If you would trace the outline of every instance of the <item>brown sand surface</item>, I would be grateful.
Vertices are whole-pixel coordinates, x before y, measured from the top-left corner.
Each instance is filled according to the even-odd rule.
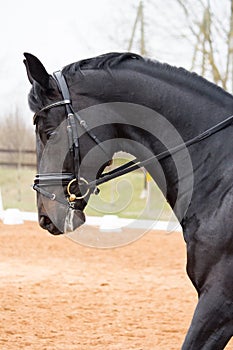
[[[90,350],[94,349],[103,350],[165,350],[180,349],[194,310],[197,298],[195,291],[185,272],[186,255],[184,242],[181,233],[167,234],[161,231],[151,231],[134,243],[117,249],[97,249],[84,247],[63,236],[55,237],[40,229],[36,223],[27,222],[23,225],[11,226],[0,224],[0,350]],[[98,229],[86,227],[87,232],[98,233]],[[226,349],[233,349],[233,341],[231,341]]]

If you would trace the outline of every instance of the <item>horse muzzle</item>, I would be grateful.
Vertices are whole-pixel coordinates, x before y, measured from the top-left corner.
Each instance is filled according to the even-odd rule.
[[[71,209],[70,208],[67,212],[65,217],[61,220],[56,220],[52,221],[50,217],[44,214],[39,216],[39,223],[41,227],[49,232],[54,235],[58,235],[70,232],[72,232],[79,227],[85,223],[85,216],[83,212],[79,210]]]

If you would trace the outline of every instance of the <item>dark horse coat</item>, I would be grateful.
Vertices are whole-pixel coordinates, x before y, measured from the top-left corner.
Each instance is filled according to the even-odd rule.
[[[112,53],[68,65],[62,71],[68,85],[74,110],[79,111],[102,142],[114,140],[107,145],[109,158],[104,159],[98,151],[83,167],[83,173],[88,180],[93,180],[105,161],[110,160],[115,151],[124,150],[135,155],[140,159],[153,155],[194,137],[233,114],[233,97],[225,91],[195,74],[157,62],[151,61],[130,53]],[[175,155],[149,165],[148,169],[168,200],[182,226],[187,248],[187,272],[198,293],[198,302],[191,325],[183,345],[182,350],[222,350],[233,334],[233,191],[233,148],[232,125]],[[42,156],[51,135],[66,118],[64,105],[39,114],[36,127],[37,141],[38,167],[47,172],[59,171],[58,166],[60,154],[59,141],[52,143],[45,162]],[[25,62],[32,87],[29,97],[30,108],[35,112],[40,111],[44,106],[62,99],[61,94],[53,77],[49,75],[38,59],[30,54],[25,54]],[[54,234],[62,232],[59,225],[68,213],[57,203],[48,203],[38,193],[38,211],[41,226]],[[74,227],[84,223],[83,210],[89,198],[78,200],[74,207],[77,217]],[[85,133],[80,138],[80,153],[82,159],[95,146]],[[72,159],[67,155],[59,172],[72,171]]]

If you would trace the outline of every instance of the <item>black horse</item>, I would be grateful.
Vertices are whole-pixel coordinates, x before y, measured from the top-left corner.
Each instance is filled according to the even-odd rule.
[[[105,167],[116,151],[124,150],[133,154],[141,161],[151,158],[145,165],[162,190],[182,226],[187,249],[187,272],[197,291],[199,299],[190,328],[183,345],[182,350],[219,350],[224,348],[233,334],[233,227],[231,218],[233,214],[233,143],[231,119],[233,112],[233,97],[220,88],[193,73],[143,58],[131,53],[112,53],[71,64],[65,67],[59,77],[48,74],[39,60],[31,54],[25,54],[27,71],[32,87],[29,97],[30,108],[36,113],[35,118],[37,142],[38,169],[40,173],[35,182],[35,188],[38,193],[38,209],[40,225],[54,234],[62,233],[65,221],[72,213],[72,229],[82,224],[85,219],[83,211],[89,197],[101,177]],[[212,133],[207,131],[218,124],[222,125]],[[197,137],[207,130],[206,137]],[[161,153],[162,157],[152,157]],[[65,144],[61,146],[63,139]]]

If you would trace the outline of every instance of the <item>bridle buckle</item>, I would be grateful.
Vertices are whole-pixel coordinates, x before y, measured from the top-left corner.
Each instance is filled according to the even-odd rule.
[[[84,184],[88,185],[88,181],[85,178],[81,177],[79,178],[81,179],[76,179],[76,178],[71,180],[67,186],[67,192],[69,196],[68,199],[69,202],[74,202],[75,200],[84,199],[89,193],[90,189],[88,186],[86,191],[83,195],[77,196],[73,193],[71,193],[71,185],[77,181],[78,185],[80,186]]]

